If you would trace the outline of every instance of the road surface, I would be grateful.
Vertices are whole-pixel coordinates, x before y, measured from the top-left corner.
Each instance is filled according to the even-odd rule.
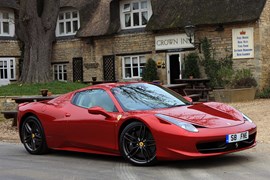
[[[120,157],[115,157],[80,153],[66,152],[61,151],[39,156],[27,154],[22,144],[16,144],[0,142],[0,180],[82,180],[86,179],[95,180],[135,180],[139,179],[146,180],[168,180],[191,179],[205,179],[210,180],[229,179],[227,180],[269,179],[270,175],[270,144],[258,144],[256,148],[249,150],[228,155],[211,158],[195,160],[170,162],[161,162],[157,165],[152,167],[136,167],[129,164]]]

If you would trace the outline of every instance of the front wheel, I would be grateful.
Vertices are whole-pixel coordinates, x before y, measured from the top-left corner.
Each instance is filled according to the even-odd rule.
[[[122,154],[124,158],[134,165],[153,165],[156,161],[156,146],[155,141],[150,131],[146,126],[146,125],[140,122],[133,122],[131,123],[125,127],[120,136],[120,149]]]
[[[22,127],[21,128],[21,140],[24,145],[25,149],[31,154],[37,154],[35,155],[47,153],[48,152],[48,148],[47,146],[45,137],[43,129],[41,124],[39,120],[34,116],[30,116],[26,118],[26,119],[23,123]]]

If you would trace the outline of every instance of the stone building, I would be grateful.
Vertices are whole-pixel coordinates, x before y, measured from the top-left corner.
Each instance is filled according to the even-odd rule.
[[[155,60],[159,66],[158,71],[160,80],[167,84],[173,83],[173,79],[177,79],[183,77],[182,64],[187,54],[194,51],[200,53],[193,44],[206,36],[212,43],[218,58],[223,58],[229,55],[233,55],[234,68],[247,68],[251,69],[261,89],[270,85],[270,50],[270,35],[270,0],[264,0],[147,0],[83,0],[75,1],[61,0],[61,7],[56,29],[56,39],[52,60],[52,76],[55,80],[72,81],[91,81],[93,76],[99,80],[116,80],[121,81],[140,80],[143,69],[147,60],[151,58]],[[5,26],[5,17],[8,12],[10,34],[6,36],[3,28],[0,33],[0,63],[1,79],[14,80],[18,79],[20,52],[19,45],[14,32],[15,26],[12,22],[18,10],[16,2],[0,0],[0,28]],[[196,30],[191,43],[183,28],[190,23],[195,26]]]

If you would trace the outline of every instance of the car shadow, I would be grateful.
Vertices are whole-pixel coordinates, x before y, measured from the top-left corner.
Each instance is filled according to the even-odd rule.
[[[79,159],[85,159],[99,161],[117,162],[122,161],[120,162],[125,162],[125,160],[120,156],[115,156],[105,155],[95,154],[80,152],[67,151],[55,150],[51,150],[51,152],[47,155],[56,157],[69,157]]]
[[[179,168],[212,168],[228,166],[235,164],[245,164],[248,162],[250,162],[255,161],[253,156],[250,156],[246,154],[242,154],[238,153],[236,154],[230,154],[212,157],[203,158],[197,159],[188,160],[174,161],[165,161],[161,162],[158,164],[159,166]]]
[[[168,161],[159,161],[155,166],[161,167],[180,168],[191,168],[189,169],[196,168],[212,168],[228,166],[235,164],[246,164],[244,163],[255,161],[254,156],[251,156],[247,154],[235,153],[234,154],[230,154],[212,157],[188,160]],[[125,164],[125,166],[133,166],[126,161],[125,161],[123,157],[119,156],[102,155],[77,152],[63,151],[53,151],[49,154],[49,156],[58,157],[63,157],[74,158],[79,160],[82,159],[87,160],[102,161],[112,163],[118,163]]]

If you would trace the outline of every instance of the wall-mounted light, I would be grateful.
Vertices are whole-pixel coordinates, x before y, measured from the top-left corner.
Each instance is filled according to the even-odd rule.
[[[189,38],[190,43],[193,44],[195,43],[193,42],[192,41],[192,37],[194,36],[195,30],[195,26],[191,24],[187,25],[184,27],[184,29],[186,34]]]
[[[195,48],[199,50],[200,53],[201,51],[201,43],[195,43],[195,38],[194,38],[194,42],[192,42],[192,36],[193,38],[195,34],[195,29],[196,27],[190,23],[184,27],[185,32],[189,39],[189,42],[194,45]]]

